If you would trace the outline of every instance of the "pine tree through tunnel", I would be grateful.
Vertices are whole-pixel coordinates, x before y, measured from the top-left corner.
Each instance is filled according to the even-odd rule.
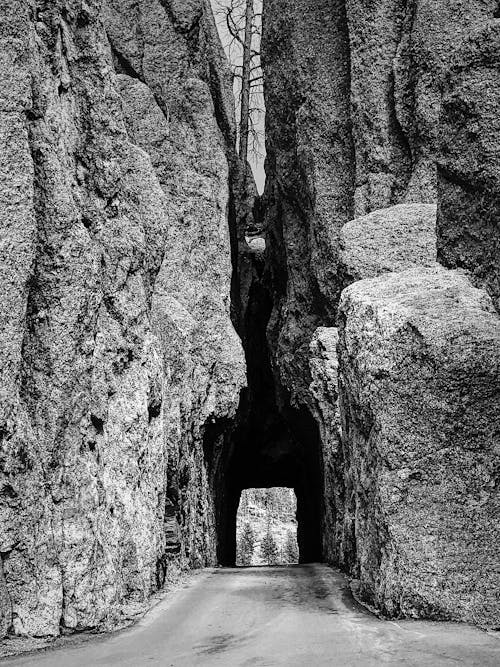
[[[263,565],[284,565],[297,564],[299,559],[299,553],[297,541],[297,501],[293,489],[287,488],[271,488],[267,489],[247,489],[242,492],[237,515],[237,546],[236,565],[245,567]]]

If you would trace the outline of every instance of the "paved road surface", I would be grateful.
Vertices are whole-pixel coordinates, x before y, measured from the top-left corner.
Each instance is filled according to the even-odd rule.
[[[427,622],[392,622],[380,620],[365,611],[350,598],[343,576],[323,565],[306,566],[207,571],[186,588],[178,591],[162,602],[133,629],[100,640],[1,662],[1,666],[73,667],[116,666],[125,667],[160,666],[189,667],[259,667],[280,665],[290,667],[376,667],[384,665],[439,667],[453,665],[500,667],[500,638],[468,626]]]

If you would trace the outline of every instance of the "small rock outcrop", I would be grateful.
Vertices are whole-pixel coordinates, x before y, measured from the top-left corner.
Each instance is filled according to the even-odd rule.
[[[401,204],[390,208],[376,211],[347,223],[342,229],[340,235],[340,249],[339,272],[342,277],[342,283],[345,287],[355,281],[378,276],[383,273],[403,270],[414,267],[435,265],[437,259],[436,236],[436,204]]]
[[[495,626],[500,623],[498,562],[500,538],[498,515],[500,508],[497,473],[499,463],[498,438],[500,419],[500,321],[486,292],[473,288],[465,276],[439,268],[410,270],[356,283],[344,291],[340,307],[339,371],[343,437],[346,510],[343,529],[351,533],[352,552],[344,555],[358,580],[360,597],[392,616],[448,618]]]

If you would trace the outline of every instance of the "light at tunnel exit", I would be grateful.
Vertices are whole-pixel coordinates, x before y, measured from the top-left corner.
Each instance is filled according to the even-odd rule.
[[[299,559],[299,551],[297,541],[297,501],[293,489],[285,487],[274,487],[276,488],[247,489],[242,492],[237,515],[236,537],[237,544],[236,565],[245,567],[254,566],[297,564]]]

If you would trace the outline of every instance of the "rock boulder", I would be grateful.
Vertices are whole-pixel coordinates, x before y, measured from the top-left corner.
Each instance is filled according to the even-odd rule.
[[[342,228],[340,236],[340,256],[339,269],[344,287],[355,281],[377,276],[389,272],[395,272],[418,266],[430,267],[436,263],[436,206],[432,204],[400,204],[387,209],[378,210],[348,223]]]
[[[413,269],[358,282],[344,290],[340,308],[339,370],[346,503],[344,523],[351,526],[350,552],[343,555],[358,583],[360,596],[391,616],[429,617],[467,621],[495,627],[500,623],[500,609],[498,604],[500,544],[498,477],[500,417],[500,321],[486,292],[473,287],[465,276],[439,267],[432,269]]]

